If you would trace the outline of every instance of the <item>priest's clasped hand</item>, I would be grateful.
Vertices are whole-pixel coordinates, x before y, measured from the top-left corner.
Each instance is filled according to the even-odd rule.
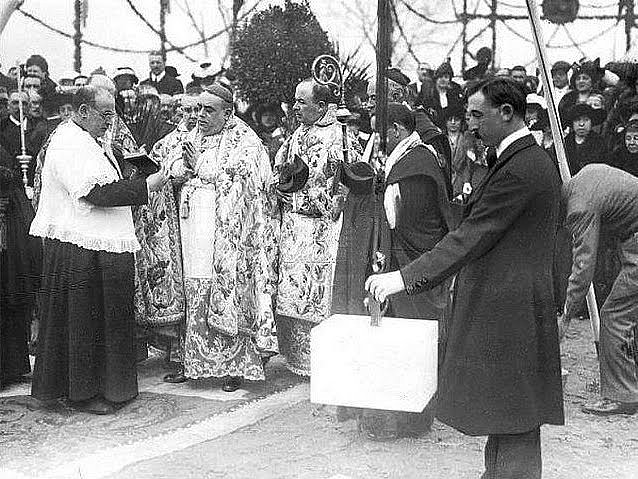
[[[187,140],[182,143],[183,159],[185,168],[190,169],[194,169],[197,159],[197,155],[196,150],[194,144],[190,141]]]
[[[374,298],[378,302],[383,303],[389,296],[405,290],[404,282],[401,274],[399,270],[388,273],[372,275],[366,281],[365,288]]]
[[[157,172],[147,177],[146,181],[149,191],[160,191],[169,178],[169,173],[167,168],[163,164],[161,169]]]

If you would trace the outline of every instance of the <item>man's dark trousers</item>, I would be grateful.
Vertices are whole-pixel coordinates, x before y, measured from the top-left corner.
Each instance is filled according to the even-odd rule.
[[[526,433],[518,434],[503,434],[489,435],[485,448],[485,471],[481,479],[540,479],[542,470],[540,432],[540,427]]]

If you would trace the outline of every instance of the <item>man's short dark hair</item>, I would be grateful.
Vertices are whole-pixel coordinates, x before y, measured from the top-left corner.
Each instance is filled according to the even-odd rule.
[[[526,93],[523,86],[510,78],[504,77],[495,77],[483,81],[469,87],[467,93],[467,99],[480,91],[493,107],[498,107],[504,104],[511,104],[514,114],[520,117],[524,118],[526,109]]]
[[[416,125],[414,114],[408,107],[400,103],[393,103],[388,103],[387,114],[387,124],[390,125],[396,123],[401,125],[410,133],[414,132]]]
[[[46,73],[48,73],[48,64],[45,58],[40,55],[34,54],[29,57],[26,62],[26,68],[27,68],[33,65],[39,66],[42,71]]]
[[[331,103],[335,103],[336,99],[333,94],[331,89],[328,86],[319,84],[313,78],[308,78],[301,83],[312,83],[313,87],[312,90],[313,100],[316,104],[321,101],[325,102],[326,104]]]
[[[516,71],[521,71],[527,74],[526,68],[524,66],[520,65],[515,65],[517,66],[512,67],[511,71],[513,72]]]

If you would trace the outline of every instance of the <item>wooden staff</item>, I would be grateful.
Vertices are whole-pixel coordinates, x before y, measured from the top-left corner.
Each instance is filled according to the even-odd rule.
[[[542,33],[542,28],[536,0],[526,0],[530,23],[537,54],[537,58],[544,88],[544,92],[547,104],[549,118],[560,172],[563,182],[567,181],[571,178],[571,174],[566,157],[564,139],[562,134],[563,130],[558,113],[558,109],[555,100],[554,88],[550,73],[550,67],[546,51]],[[594,341],[597,353],[599,349],[600,321],[593,284],[590,284],[586,298]]]

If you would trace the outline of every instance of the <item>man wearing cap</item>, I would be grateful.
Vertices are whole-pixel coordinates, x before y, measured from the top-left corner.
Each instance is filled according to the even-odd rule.
[[[555,100],[558,105],[569,89],[570,91],[568,73],[571,68],[570,64],[561,60],[553,64],[551,69],[552,81],[554,86]]]
[[[390,239],[389,244],[384,249],[389,269],[402,268],[434,247],[454,226],[445,179],[437,163],[436,156],[431,147],[425,145],[416,131],[414,117],[406,105],[389,103],[387,113],[387,143],[388,157],[385,164],[385,190],[382,201]],[[441,332],[445,329],[445,313],[448,307],[451,278],[430,290],[411,295],[400,293],[390,299],[386,316],[392,317],[433,320],[439,320]],[[433,411],[430,405],[421,414],[397,413],[397,435],[417,436],[426,432],[433,422]],[[362,421],[359,426],[373,436],[377,432],[367,421]]]
[[[571,319],[578,315],[578,310],[594,277],[602,232],[610,233],[618,239],[616,244],[621,258],[621,269],[600,311],[600,388],[601,398],[582,407],[584,412],[600,415],[633,414],[638,410],[638,252],[638,178],[620,170],[606,165],[594,164],[586,166],[563,186],[563,200],[566,205],[566,224],[573,236],[573,264],[567,290],[567,298],[561,323],[561,333],[564,334]]]
[[[344,314],[368,314],[362,302],[364,295],[363,288],[366,276],[370,274],[370,256],[375,253],[369,250],[375,233],[372,218],[379,214],[375,210],[375,191],[364,194],[349,194],[344,209],[344,224],[340,234],[334,278],[332,305],[332,312]],[[428,113],[420,106],[411,112],[415,115],[415,128],[424,143],[434,147],[435,157],[442,172],[447,186],[448,196],[452,192],[450,159],[451,155],[450,145],[446,136],[432,121]],[[409,80],[398,68],[390,68],[387,72],[387,101],[408,105],[409,91],[407,87]],[[368,106],[373,114],[376,104],[376,82],[370,81],[368,87]],[[372,163],[372,158],[376,134],[372,134],[364,150],[363,161]]]
[[[188,379],[225,378],[223,390],[229,392],[237,390],[244,380],[265,380],[264,359],[277,352],[272,299],[275,290],[276,222],[269,189],[273,181],[269,157],[259,137],[233,113],[233,93],[228,87],[215,83],[204,90],[199,96],[198,126],[186,135],[181,148],[169,155],[170,169],[176,181],[182,181],[179,212],[186,300],[186,329],[184,351],[184,374]]]
[[[310,330],[330,316],[334,274],[341,224],[341,213],[347,192],[341,187],[333,188],[334,176],[340,162],[344,160],[342,127],[337,121],[335,100],[329,88],[318,84],[313,79],[307,79],[297,85],[293,109],[300,125],[279,150],[275,159],[276,176],[280,177],[285,169],[296,161],[305,163],[309,169],[308,180],[289,194],[280,194],[283,209],[280,241],[279,280],[277,295],[277,324],[280,349],[287,361],[287,366],[293,373],[304,376],[310,376]],[[360,160],[359,143],[348,135],[348,163]]]
[[[78,87],[84,86],[84,85],[88,84],[88,82],[89,78],[85,75],[79,74],[80,75],[75,76],[73,80],[73,86]]]
[[[149,55],[149,65],[150,71],[149,78],[139,84],[144,85],[149,84],[155,87],[160,94],[174,95],[179,93],[183,93],[184,89],[181,81],[176,78],[166,74],[165,69],[165,63],[161,52],[151,52]]]

